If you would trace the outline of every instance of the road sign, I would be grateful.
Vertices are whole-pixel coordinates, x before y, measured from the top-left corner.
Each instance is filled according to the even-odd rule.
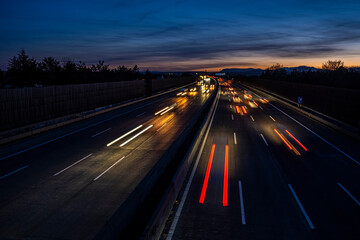
[[[298,104],[302,104],[303,100],[303,97],[298,97]]]

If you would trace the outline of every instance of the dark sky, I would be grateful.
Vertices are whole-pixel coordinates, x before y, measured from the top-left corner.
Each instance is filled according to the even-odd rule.
[[[142,70],[149,68],[153,70],[176,70],[219,69],[227,67],[265,67],[277,62],[287,66],[307,65],[312,66],[319,66],[328,59],[342,59],[346,65],[360,65],[360,1],[307,0],[287,1],[258,1],[226,0],[219,1],[199,0],[150,0],[109,1],[77,0],[47,1],[37,0],[6,0],[0,2],[0,69],[6,69],[8,59],[23,49],[31,56],[39,60],[47,56],[52,56],[60,60],[66,57],[89,64],[102,60],[113,66],[120,65],[132,66],[137,63]]]

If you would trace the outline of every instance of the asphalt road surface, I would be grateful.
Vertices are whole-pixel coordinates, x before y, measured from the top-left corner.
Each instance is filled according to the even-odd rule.
[[[163,234],[163,238],[172,239],[331,239],[360,239],[360,144],[293,110],[274,101],[269,102],[252,92],[244,92],[246,87],[234,82],[230,86],[221,86],[222,93],[209,134],[204,140],[205,146],[195,167],[193,178],[184,185],[190,186],[189,191],[180,195],[175,217]],[[240,98],[240,102],[234,102],[236,95]]]
[[[210,94],[198,91],[196,95],[177,96],[175,92],[117,110],[26,139],[0,147],[0,239],[92,239],[99,230],[143,178],[156,163],[159,158],[170,145],[208,98]]]

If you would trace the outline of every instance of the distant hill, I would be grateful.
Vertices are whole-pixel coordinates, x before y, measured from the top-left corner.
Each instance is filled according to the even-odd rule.
[[[221,72],[231,75],[235,75],[252,76],[260,76],[261,74],[264,70],[259,68],[256,69],[252,68],[231,68],[227,69],[222,69]]]
[[[353,67],[349,68],[356,72],[360,72],[360,68],[358,67]]]
[[[320,69],[312,67],[304,66],[299,66],[297,67],[285,67],[281,69],[283,69],[288,73],[290,73],[295,70],[299,72],[315,71],[321,70]]]
[[[234,75],[253,76],[260,76],[263,71],[265,71],[264,69],[256,68],[231,68],[227,69],[224,69],[220,71],[230,75]],[[297,67],[285,67],[281,69],[285,70],[288,73],[290,73],[295,70],[301,72],[306,71],[317,71],[321,69],[305,66],[299,66]]]

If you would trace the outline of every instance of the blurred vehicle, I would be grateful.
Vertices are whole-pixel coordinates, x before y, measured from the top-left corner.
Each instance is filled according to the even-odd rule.
[[[182,90],[181,88],[177,94],[177,96],[183,96],[187,95],[188,91],[188,89],[187,88],[183,88]]]
[[[251,106],[252,105],[258,107],[258,104],[253,100],[249,100],[249,105]]]
[[[197,90],[197,88],[195,86],[194,88],[190,88],[190,90],[188,91],[192,92],[196,92]]]
[[[269,101],[267,99],[263,98],[259,98],[259,101],[263,103],[268,103]]]
[[[248,94],[244,94],[244,98],[247,99],[252,99],[252,95]]]
[[[233,98],[232,97],[234,103],[240,103],[241,101],[240,97],[238,95],[234,95]]]
[[[188,91],[188,95],[189,95],[193,96],[197,94],[197,89],[195,86],[194,88],[190,88],[189,93]]]

